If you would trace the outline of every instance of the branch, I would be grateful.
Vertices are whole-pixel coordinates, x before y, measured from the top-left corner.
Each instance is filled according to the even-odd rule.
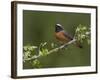
[[[64,44],[59,47],[53,49],[48,52],[47,55],[53,53],[53,52],[57,52],[58,50],[62,49],[67,46],[75,42],[77,40],[75,39],[74,39],[69,42]],[[26,61],[36,59],[40,57],[42,55],[38,54],[40,55],[36,55],[30,58],[26,59],[23,60]]]
[[[54,52],[56,52],[61,49],[62,49],[67,46],[75,42],[77,40],[75,39],[74,39],[69,42],[64,44],[57,48],[55,48],[49,51],[48,54],[50,54]]]

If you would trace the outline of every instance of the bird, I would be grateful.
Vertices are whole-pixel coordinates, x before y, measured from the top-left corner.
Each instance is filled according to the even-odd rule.
[[[68,43],[69,41],[73,40],[73,38],[70,34],[66,32],[61,24],[56,24],[55,27],[55,36],[58,41],[62,44]],[[75,43],[77,47],[82,48],[82,44],[81,46],[80,44],[77,40]]]

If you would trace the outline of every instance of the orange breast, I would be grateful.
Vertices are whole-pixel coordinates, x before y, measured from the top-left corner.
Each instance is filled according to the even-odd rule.
[[[71,40],[67,38],[64,34],[64,32],[57,32],[59,33],[55,33],[56,39],[60,41],[60,42],[64,44],[65,43],[69,42]]]

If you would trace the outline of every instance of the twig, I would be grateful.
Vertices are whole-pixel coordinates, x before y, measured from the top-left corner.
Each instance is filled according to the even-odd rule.
[[[53,49],[48,52],[47,55],[53,53],[53,52],[57,52],[59,50],[64,48],[64,47],[69,45],[75,42],[77,40],[75,39],[74,39],[69,42],[64,44],[59,47]],[[38,54],[40,55],[36,55],[30,58],[26,59],[23,60],[26,61],[36,59],[40,57],[42,55]]]
[[[54,52],[56,52],[60,49],[63,49],[64,47],[69,45],[70,44],[71,44],[77,40],[75,39],[71,40],[70,42],[66,43],[65,44],[60,46],[61,47],[55,48],[53,49],[48,52],[48,54],[50,54]]]

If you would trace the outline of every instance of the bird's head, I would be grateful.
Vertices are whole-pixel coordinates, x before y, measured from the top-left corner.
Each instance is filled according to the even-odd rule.
[[[56,24],[55,27],[55,32],[59,32],[64,30],[61,24]]]

